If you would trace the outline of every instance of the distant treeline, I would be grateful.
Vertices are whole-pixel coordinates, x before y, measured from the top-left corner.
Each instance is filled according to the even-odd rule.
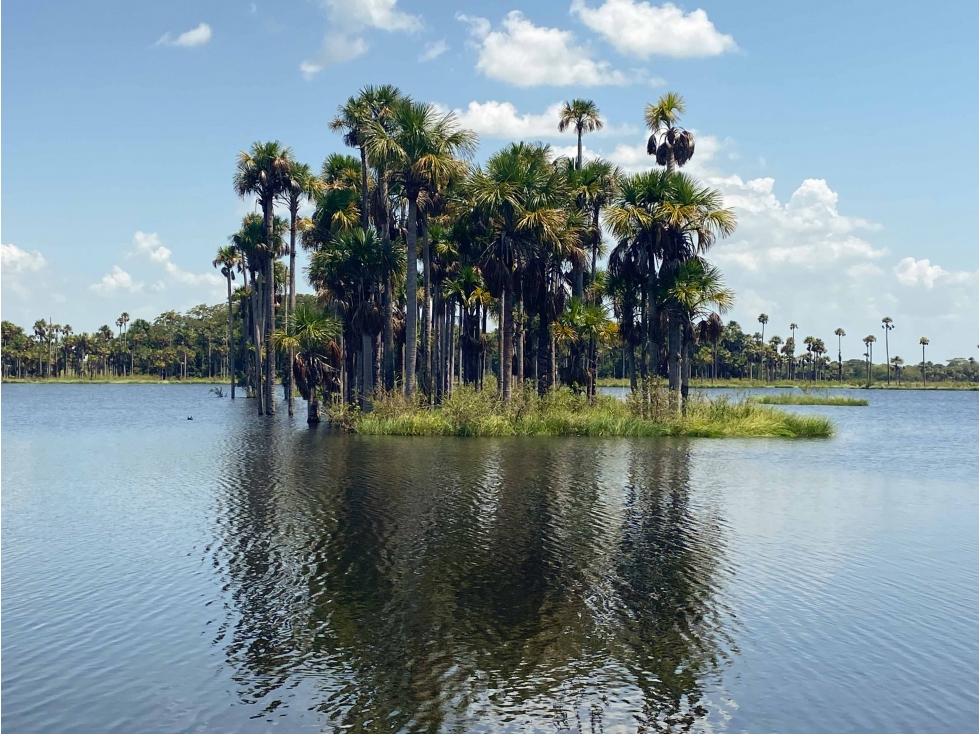
[[[152,376],[167,380],[211,378],[229,380],[228,315],[226,304],[210,306],[202,304],[183,314],[168,310],[152,320],[133,319],[125,312],[115,320],[115,328],[105,324],[93,333],[75,333],[71,326],[38,320],[29,331],[8,321],[2,321],[2,361],[4,378],[32,379],[97,378]],[[829,358],[819,340],[810,338],[797,353],[794,337],[773,336],[765,342],[760,333],[747,334],[736,320],[727,322],[715,342],[706,334],[697,334],[698,348],[693,357],[694,376],[704,379],[807,380],[823,383],[839,381],[864,384],[869,376],[867,358],[843,360],[841,374],[839,362]],[[251,360],[251,344],[242,332],[242,312],[247,310],[247,290],[241,287],[233,292],[235,356],[234,369],[240,384],[245,384]],[[973,357],[950,359],[946,364],[925,361],[926,380],[930,382],[979,382],[979,365]],[[599,347],[598,374],[599,378],[621,378],[629,376],[623,350],[620,346],[603,344]],[[895,384],[921,382],[921,363],[907,364],[897,355],[891,359],[890,378]],[[499,335],[491,321],[485,342],[487,354],[486,371],[499,378]],[[888,364],[874,363],[871,379],[876,383],[888,380]],[[297,305],[316,309],[316,297],[298,293]],[[284,360],[277,371],[282,375]]]

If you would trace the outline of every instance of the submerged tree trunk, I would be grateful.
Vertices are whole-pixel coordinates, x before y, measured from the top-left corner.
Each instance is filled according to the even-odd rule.
[[[258,415],[264,415],[265,395],[263,388],[262,339],[260,316],[263,310],[259,307],[260,297],[260,284],[258,276],[253,276],[250,300],[250,318],[252,325],[252,338],[254,346],[254,390],[258,405]]]
[[[228,361],[231,384],[230,386],[231,394],[231,400],[235,399],[234,349],[233,315],[232,300],[231,273],[230,268],[226,277],[227,282],[228,300],[228,349],[229,347]],[[131,374],[133,367],[131,359]]]
[[[290,315],[294,318],[296,303],[296,279],[295,275],[296,255],[296,245],[298,210],[298,201],[292,206],[291,217],[289,263],[289,277],[287,306],[285,312],[286,328],[291,332],[289,321]],[[284,383],[287,395],[288,415],[293,416],[295,411],[294,400],[295,387],[292,371],[292,365],[295,359],[295,350],[290,348],[288,359],[288,364],[284,372]]]

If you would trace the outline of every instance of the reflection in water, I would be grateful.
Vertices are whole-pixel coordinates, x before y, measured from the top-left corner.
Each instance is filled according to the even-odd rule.
[[[688,443],[575,440],[440,440],[352,437],[312,431],[287,434],[251,424],[233,439],[210,559],[225,580],[229,601],[226,622],[214,639],[234,671],[242,700],[256,705],[256,715],[282,715],[291,700],[313,699],[321,722],[358,731],[514,730],[600,731],[615,724],[631,731],[687,731],[712,713],[701,692],[708,679],[717,690],[718,671],[732,645],[720,630],[716,594],[723,566],[720,524],[710,507],[690,504]],[[312,693],[291,694],[301,686]]]

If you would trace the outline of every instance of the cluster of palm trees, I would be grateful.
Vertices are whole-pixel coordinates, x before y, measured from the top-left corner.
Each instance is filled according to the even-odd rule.
[[[9,321],[2,322],[3,377],[25,379],[110,378],[152,375],[165,379],[228,377],[233,363],[227,332],[227,318],[223,307],[200,305],[183,314],[172,311],[164,312],[151,322],[144,319],[132,319],[125,311],[116,320],[116,332],[107,323],[92,333],[76,333],[72,326],[37,320],[29,332]]]
[[[698,340],[735,300],[719,272],[703,258],[716,240],[732,233],[737,221],[718,193],[678,170],[694,156],[694,136],[679,126],[684,101],[672,92],[646,108],[650,153],[661,167],[629,176],[604,159],[582,160],[582,136],[603,126],[600,112],[591,100],[571,100],[562,109],[559,128],[576,132],[579,152],[575,160],[556,156],[547,144],[512,142],[477,166],[472,163],[478,139],[451,114],[409,97],[393,86],[366,87],[339,107],[331,126],[358,155],[330,154],[316,176],[279,142],[256,143],[239,157],[233,187],[241,197],[255,197],[262,214],[249,214],[214,262],[228,280],[230,315],[235,273],[243,274],[242,309],[250,366],[247,377],[262,413],[274,413],[273,386],[279,359],[291,414],[294,381],[306,397],[310,384],[368,411],[375,391],[400,389],[407,397],[437,403],[459,382],[481,388],[487,375],[494,372],[501,401],[509,401],[514,390],[532,386],[542,393],[561,383],[594,395],[600,347],[619,346],[631,382],[666,374],[678,410],[685,395]],[[296,309],[296,246],[311,252],[307,278],[318,294],[318,307]],[[299,216],[304,200],[313,204],[311,217]],[[609,259],[607,272],[597,266],[606,253]],[[288,219],[276,217],[276,206],[288,211]],[[311,403],[309,420],[319,418]]]

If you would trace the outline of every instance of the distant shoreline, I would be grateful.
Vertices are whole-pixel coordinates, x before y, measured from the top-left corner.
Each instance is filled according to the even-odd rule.
[[[713,388],[720,389],[794,389],[816,391],[822,391],[830,389],[875,390],[906,391],[910,390],[943,391],[979,391],[979,383],[940,382],[923,386],[919,383],[897,385],[893,383],[889,386],[876,382],[869,388],[865,384],[845,383],[825,381],[814,383],[803,381],[792,381],[780,380],[773,382],[766,382],[757,380],[735,379],[702,380],[692,379],[690,383],[691,387],[697,389]],[[629,387],[629,379],[609,378],[598,378],[598,387]]]

